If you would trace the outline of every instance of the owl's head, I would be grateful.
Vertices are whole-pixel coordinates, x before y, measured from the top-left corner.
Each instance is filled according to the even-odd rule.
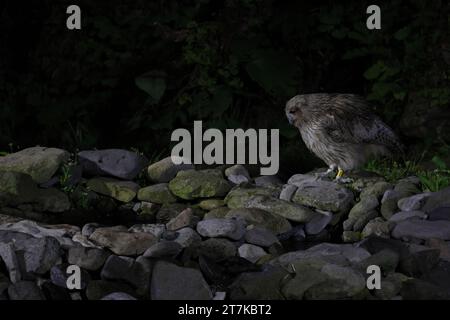
[[[308,102],[306,96],[302,95],[297,95],[289,100],[286,104],[285,111],[288,120],[290,124],[295,126],[297,127],[306,119],[304,119],[306,115]]]

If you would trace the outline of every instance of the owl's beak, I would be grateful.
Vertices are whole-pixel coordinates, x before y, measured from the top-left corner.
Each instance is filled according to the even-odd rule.
[[[293,115],[289,114],[287,114],[287,119],[288,117],[289,124],[293,125],[294,121],[294,119]]]

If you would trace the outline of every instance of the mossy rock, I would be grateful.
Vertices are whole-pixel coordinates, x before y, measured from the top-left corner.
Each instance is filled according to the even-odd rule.
[[[167,183],[158,184],[149,186],[140,189],[137,194],[137,198],[141,201],[145,201],[159,204],[170,203],[176,203],[177,199],[170,191]]]
[[[131,181],[123,181],[111,178],[101,177],[97,178],[94,178],[88,181],[87,185],[89,189],[100,194],[104,195],[109,196],[119,201],[124,202],[129,202],[134,199],[136,195],[139,188],[139,185]]]

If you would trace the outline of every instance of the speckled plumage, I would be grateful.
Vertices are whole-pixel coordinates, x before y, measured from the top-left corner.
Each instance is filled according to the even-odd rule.
[[[346,171],[358,168],[365,164],[369,159],[382,156],[396,156],[402,153],[403,147],[394,131],[377,116],[373,114],[364,99],[356,95],[350,94],[334,94],[319,93],[313,94],[297,95],[288,101],[285,109],[289,122],[298,128],[307,147],[330,167],[337,167]]]

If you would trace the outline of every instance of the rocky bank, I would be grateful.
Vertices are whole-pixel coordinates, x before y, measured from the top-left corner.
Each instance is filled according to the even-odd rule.
[[[340,184],[312,173],[295,175],[284,182],[274,176],[252,177],[243,165],[202,169],[189,165],[174,165],[169,158],[153,163],[137,153],[118,149],[83,151],[74,156],[61,149],[34,147],[0,158],[0,299],[65,300],[202,299],[230,300],[251,299],[450,299],[450,188],[432,193],[421,193],[419,178],[409,177],[392,184],[377,175],[355,174],[351,183]],[[369,290],[366,285],[368,265],[379,265],[382,274],[381,289]],[[69,264],[81,267],[81,288],[69,290],[66,284]]]

